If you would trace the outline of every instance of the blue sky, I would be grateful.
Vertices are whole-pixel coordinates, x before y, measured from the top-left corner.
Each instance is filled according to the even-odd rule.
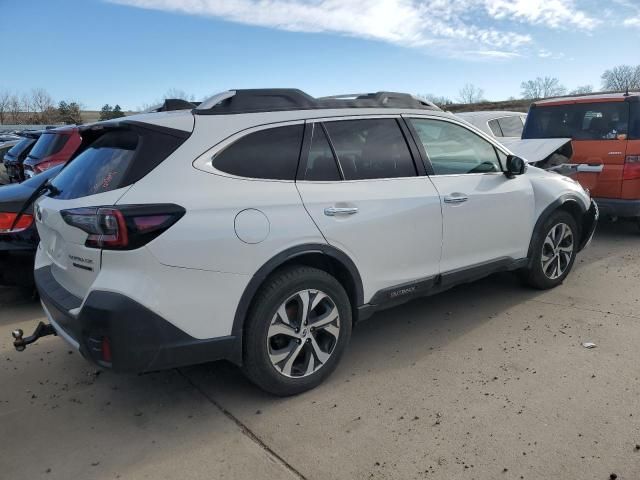
[[[455,100],[461,87],[470,82],[483,89],[486,99],[497,100],[520,95],[520,82],[544,75],[557,77],[569,90],[587,83],[599,88],[601,72],[618,64],[640,64],[640,0],[631,0],[377,0],[0,0],[4,67],[0,80],[0,89],[22,92],[42,86],[57,100],[78,100],[87,108],[98,108],[106,102],[133,109],[157,100],[170,88],[182,89],[198,99],[225,89],[255,87],[298,87],[313,95],[390,90],[445,96]]]

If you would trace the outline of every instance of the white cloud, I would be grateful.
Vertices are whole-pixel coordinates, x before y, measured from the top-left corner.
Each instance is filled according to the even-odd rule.
[[[640,16],[632,18],[629,18],[624,21],[624,25],[628,27],[635,27],[640,28]]]
[[[519,57],[522,55],[516,52],[492,50],[473,50],[464,52],[470,57],[479,56],[484,58],[503,59],[509,59]]]
[[[574,0],[485,0],[488,13],[496,19],[510,19],[534,25],[540,25],[552,28],[564,28],[575,27],[586,30],[591,30],[600,24],[599,20],[578,9]]]
[[[115,3],[143,8],[214,17],[240,23],[292,31],[313,32],[327,32],[383,41],[402,46],[419,47],[429,47],[433,51],[439,50],[447,54],[462,54],[472,48],[488,52],[483,56],[494,58],[509,58],[517,55],[518,49],[531,43],[532,39],[529,35],[477,25],[466,20],[470,12],[475,11],[486,15],[484,0],[303,0],[108,0]]]

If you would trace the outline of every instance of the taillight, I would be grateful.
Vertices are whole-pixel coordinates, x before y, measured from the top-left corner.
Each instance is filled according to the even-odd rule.
[[[53,163],[49,162],[42,162],[44,163],[37,164],[33,166],[33,170],[35,174],[39,174],[55,166]]]
[[[6,213],[0,212],[0,233],[12,233],[19,232],[25,230],[30,227],[33,223],[33,215],[24,214],[19,216],[17,213]]]
[[[185,213],[184,208],[171,204],[163,204],[159,205],[133,205],[113,207],[86,207],[67,210],[63,210],[61,214],[66,223],[89,233],[85,243],[87,247],[104,249],[121,250],[130,250],[138,248],[146,244],[164,232],[181,218]]]
[[[632,155],[626,157],[623,173],[623,180],[629,180],[640,179],[640,155]]]

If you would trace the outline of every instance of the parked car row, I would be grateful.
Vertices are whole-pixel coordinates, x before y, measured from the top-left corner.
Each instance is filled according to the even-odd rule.
[[[410,95],[390,92],[316,99],[296,89],[227,90],[190,109],[149,113],[78,127],[83,144],[73,159],[35,192],[34,220],[40,238],[33,276],[49,323],[40,325],[30,337],[14,331],[14,347],[21,350],[42,336],[56,333],[95,364],[121,372],[143,372],[220,359],[240,364],[249,378],[263,389],[278,395],[291,395],[315,387],[334,371],[349,341],[353,325],[380,310],[500,271],[515,271],[532,288],[552,288],[562,283],[595,230],[599,211],[587,192],[574,180],[529,165],[491,136],[460,119]]]
[[[24,180],[55,166],[63,164],[71,158],[81,143],[81,138],[77,127],[61,127],[56,129],[37,131],[26,131],[20,133],[20,139],[3,155],[3,161],[10,183],[16,183]]]

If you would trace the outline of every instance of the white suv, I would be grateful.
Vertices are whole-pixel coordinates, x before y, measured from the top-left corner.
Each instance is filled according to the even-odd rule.
[[[54,330],[92,361],[119,372],[141,372],[222,359],[241,365],[249,378],[263,389],[279,395],[295,394],[316,386],[334,370],[349,341],[353,325],[376,311],[500,271],[515,270],[534,288],[553,288],[567,277],[577,254],[593,235],[598,213],[588,194],[573,180],[527,166],[493,139],[454,116],[405,94],[382,92],[346,98],[313,98],[297,90],[232,90],[209,99],[195,109],[138,115],[83,127],[82,136],[87,146],[46,188],[35,209],[40,241],[35,268],[35,279],[51,326],[42,325],[31,338],[16,334],[16,345],[21,347]]]

